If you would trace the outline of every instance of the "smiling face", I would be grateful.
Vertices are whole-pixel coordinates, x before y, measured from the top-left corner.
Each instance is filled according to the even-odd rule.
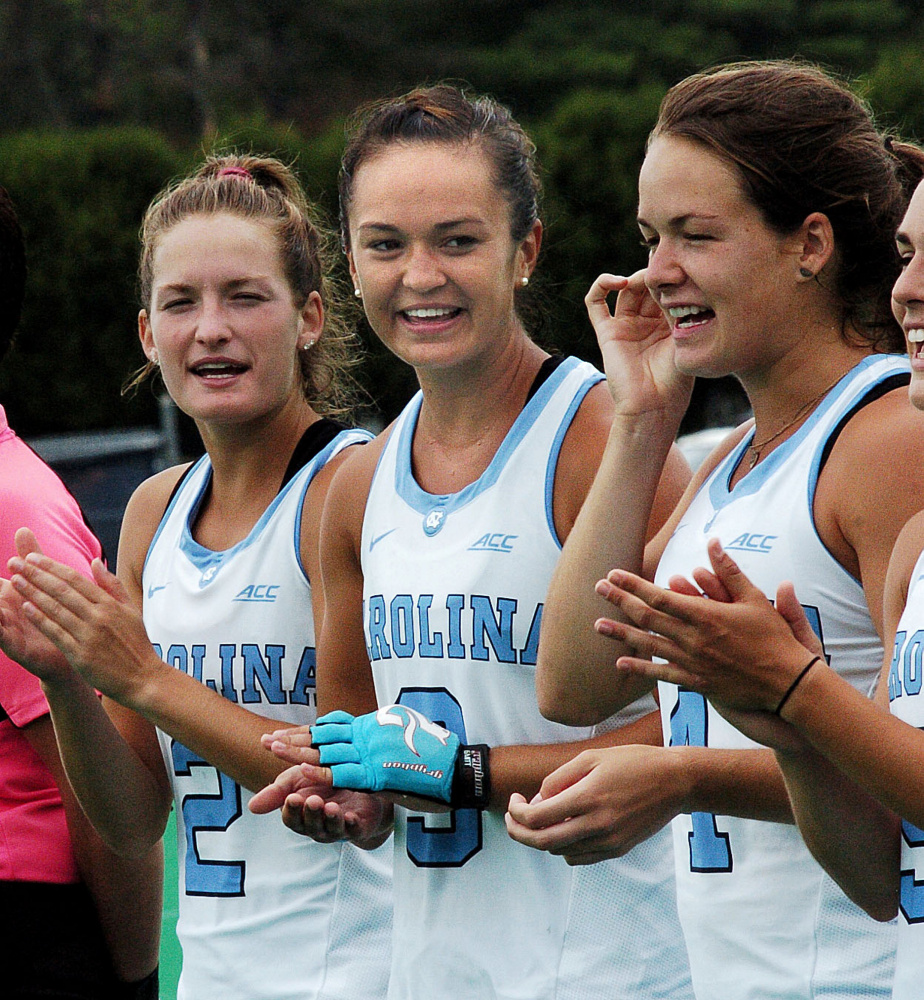
[[[801,241],[778,234],[766,224],[759,210],[746,198],[736,168],[703,146],[682,138],[660,136],[652,142],[640,173],[638,221],[649,256],[645,283],[671,323],[678,368],[685,373],[713,377],[732,373],[745,377],[770,365],[793,346],[800,333],[795,303]]]
[[[349,214],[350,266],[354,282],[361,291],[367,318],[380,339],[395,354],[418,369],[440,368],[498,355],[523,333],[515,311],[514,293],[535,263],[542,231],[538,223],[519,246],[511,238],[510,206],[493,180],[490,160],[477,145],[435,143],[391,144],[361,165],[355,176]]]
[[[912,404],[919,409],[924,409],[924,185],[919,184],[912,197],[896,237],[899,253],[902,260],[902,271],[893,288],[892,297],[893,312],[904,332],[911,362],[912,376],[909,392]]]
[[[266,418],[288,406],[303,404],[297,351],[320,334],[324,314],[317,293],[313,293],[303,308],[298,308],[284,273],[276,236],[269,226],[227,213],[192,215],[167,230],[158,240],[153,257],[153,283],[150,305],[139,315],[139,332],[146,355],[157,359],[168,392],[181,409],[202,424],[237,423]]]

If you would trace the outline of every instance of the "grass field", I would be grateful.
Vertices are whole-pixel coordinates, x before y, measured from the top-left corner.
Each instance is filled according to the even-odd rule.
[[[160,971],[160,1000],[175,1000],[177,984],[181,966],[181,951],[175,933],[178,911],[178,872],[177,867],[175,815],[172,811],[165,835],[165,876]]]

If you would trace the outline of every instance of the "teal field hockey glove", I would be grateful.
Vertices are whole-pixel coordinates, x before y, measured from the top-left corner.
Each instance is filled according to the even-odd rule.
[[[334,787],[368,791],[389,791],[426,798],[459,807],[485,808],[490,790],[487,772],[488,747],[463,747],[457,736],[408,706],[398,704],[381,707],[378,711],[357,717],[338,710],[319,718],[311,728],[312,744],[320,751],[320,763],[331,769]]]

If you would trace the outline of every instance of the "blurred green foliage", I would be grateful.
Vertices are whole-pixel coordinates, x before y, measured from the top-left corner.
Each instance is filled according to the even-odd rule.
[[[536,140],[544,170],[546,238],[530,318],[542,342],[592,358],[597,355],[581,299],[598,271],[630,272],[644,262],[635,225],[635,178],[660,98],[671,83],[704,66],[735,58],[796,57],[813,59],[853,79],[889,129],[909,137],[924,136],[924,23],[921,0],[584,0],[321,0],[274,0],[261,6],[239,0],[34,0],[0,5],[0,180],[16,199],[29,240],[30,290],[17,348],[0,371],[0,395],[15,426],[27,434],[153,422],[153,394],[145,388],[127,402],[118,395],[123,378],[142,361],[136,340],[135,268],[137,229],[144,207],[158,189],[214,147],[251,148],[293,161],[309,192],[331,218],[336,214],[336,174],[345,117],[362,101],[447,77],[491,93],[512,107]],[[377,347],[366,329],[371,355],[365,368],[368,390],[388,417],[413,389],[412,376]],[[701,395],[689,425],[732,418],[724,394]]]

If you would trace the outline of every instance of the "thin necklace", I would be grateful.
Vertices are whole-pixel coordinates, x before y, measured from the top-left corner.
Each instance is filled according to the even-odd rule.
[[[777,440],[812,410],[834,387],[842,378],[843,374],[838,376],[835,380],[818,394],[802,405],[791,419],[778,430],[759,444],[750,444],[747,450],[751,455],[748,467],[749,472],[758,463],[765,448]]]

